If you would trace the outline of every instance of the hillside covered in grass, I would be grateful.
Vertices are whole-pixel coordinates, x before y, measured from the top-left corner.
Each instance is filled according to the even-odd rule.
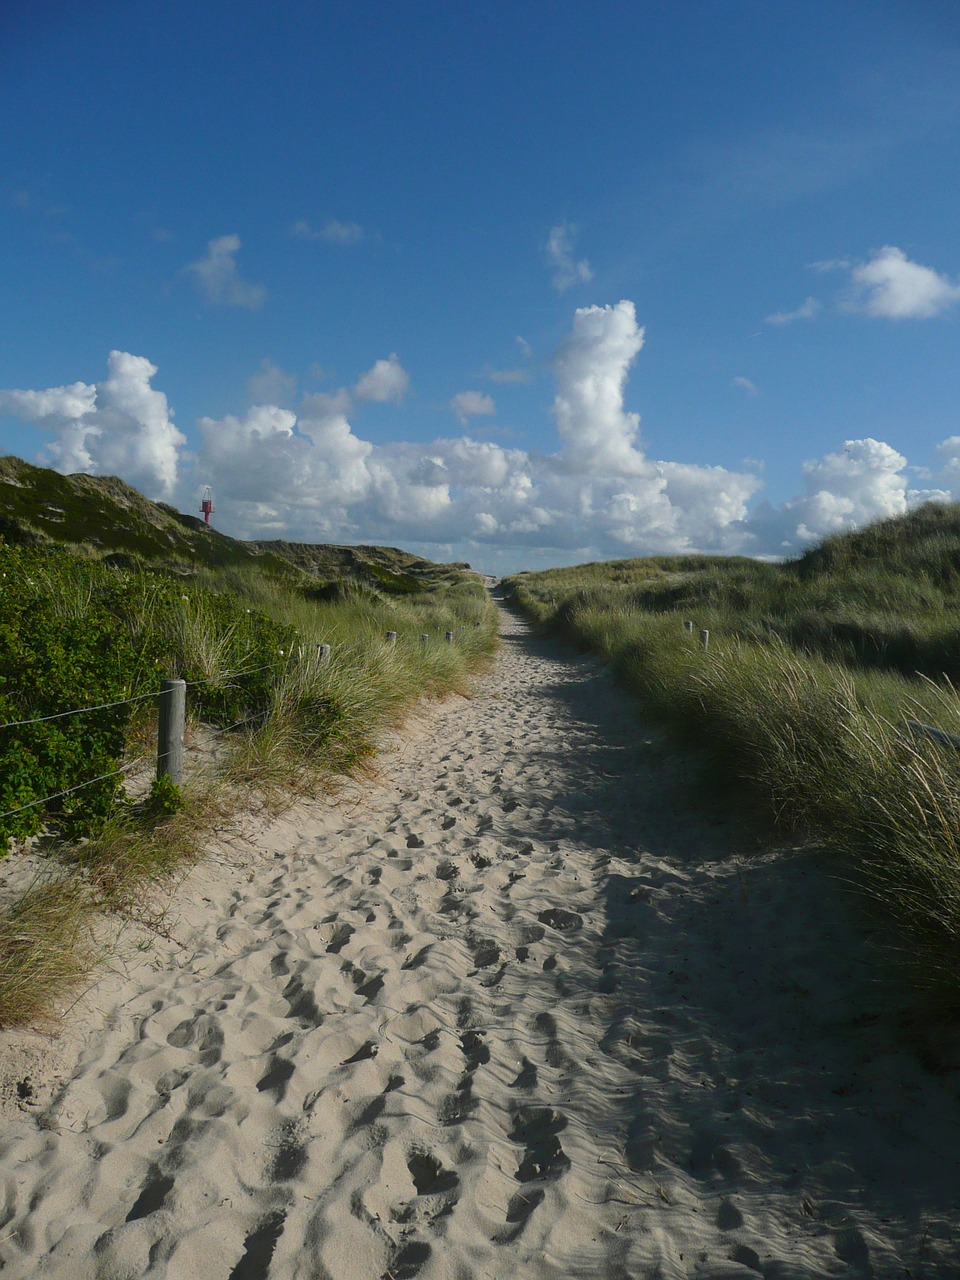
[[[293,543],[282,541],[242,541],[223,534],[194,515],[183,514],[165,503],[153,502],[118,478],[82,474],[64,475],[8,455],[0,459],[0,534],[8,545],[65,546],[82,556],[126,567],[151,566],[189,575],[201,568],[253,567],[294,584],[306,576],[315,590],[348,580],[381,590],[407,592],[455,580],[463,566],[438,565],[396,548]]]
[[[766,563],[736,557],[682,556],[619,561],[517,575],[504,581],[507,594],[534,620],[602,654],[649,712],[707,755],[714,775],[726,775],[753,789],[781,829],[817,838],[837,860],[838,874],[859,884],[883,908],[890,953],[909,960],[917,983],[960,1013],[956,960],[960,946],[960,752],[947,741],[931,739],[908,725],[912,721],[960,736],[960,703],[953,688],[960,675],[960,505],[929,504],[913,512],[830,538],[792,562]]]
[[[0,492],[7,507],[0,543],[0,854],[43,851],[50,871],[38,885],[0,911],[0,1025],[28,1018],[82,971],[81,922],[100,906],[127,910],[144,884],[195,853],[207,824],[251,803],[284,805],[295,792],[315,791],[374,753],[382,734],[423,698],[467,690],[470,674],[489,660],[497,642],[494,611],[478,577],[457,566],[436,565],[394,549],[241,543],[146,499],[119,481],[85,476],[65,477],[7,459]],[[158,693],[167,676],[187,681],[188,738],[207,742],[217,768],[201,768],[188,748],[184,786],[150,781],[156,760]],[[42,494],[49,528],[35,516]]]

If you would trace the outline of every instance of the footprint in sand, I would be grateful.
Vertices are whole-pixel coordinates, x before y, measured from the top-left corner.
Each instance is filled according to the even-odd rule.
[[[485,989],[491,989],[500,985],[507,970],[507,963],[502,963],[495,973],[485,978],[480,981],[480,986]]]
[[[511,1083],[509,1087],[526,1091],[530,1091],[536,1087],[538,1080],[537,1068],[524,1056],[521,1060],[519,1073]]]
[[[174,1048],[196,1048],[199,1064],[204,1067],[216,1066],[221,1057],[224,1041],[223,1032],[217,1019],[205,1011],[198,1011],[194,1017],[181,1022],[167,1035],[167,1043]]]
[[[130,1223],[150,1215],[163,1207],[169,1192],[173,1189],[175,1182],[174,1177],[162,1175],[158,1167],[154,1164],[149,1170],[138,1197],[126,1216],[125,1222]]]
[[[753,1249],[745,1245],[738,1245],[730,1252],[730,1259],[755,1272],[762,1276],[764,1271],[759,1254]]]
[[[244,1252],[228,1276],[226,1280],[258,1280],[267,1274],[276,1246],[282,1233],[286,1217],[286,1210],[276,1210],[267,1216],[244,1240]]]
[[[703,1180],[716,1173],[731,1180],[736,1178],[741,1174],[740,1164],[721,1142],[705,1130],[699,1130],[694,1133],[689,1159],[689,1171],[697,1180]]]
[[[356,993],[369,1003],[373,1001],[382,989],[384,985],[384,978],[382,974],[377,974],[367,978],[363,971],[357,970],[354,976],[354,980],[361,979],[356,989]]]
[[[467,1073],[474,1073],[479,1066],[488,1064],[491,1056],[489,1047],[485,1043],[483,1033],[472,1029],[465,1029],[461,1035],[460,1046],[465,1058],[465,1069]]]
[[[524,1150],[515,1179],[521,1182],[558,1179],[570,1166],[570,1160],[564,1153],[557,1135],[567,1126],[566,1118],[550,1107],[526,1107],[518,1110],[514,1115],[510,1135],[514,1142],[523,1144]]]
[[[551,908],[538,913],[538,920],[543,923],[560,932],[575,932],[583,927],[583,918],[577,913],[561,908]]]
[[[614,965],[609,963],[604,966],[597,984],[597,989],[600,994],[612,994],[616,991],[618,984]]]
[[[326,948],[327,952],[333,954],[339,954],[343,948],[353,935],[355,931],[349,924],[338,924],[334,929]]]
[[[277,1102],[282,1102],[286,1091],[286,1086],[295,1071],[295,1063],[290,1059],[286,1059],[272,1054],[266,1071],[256,1085],[258,1092],[265,1092],[272,1093]]]
[[[453,1171],[444,1169],[440,1161],[426,1151],[415,1151],[407,1161],[407,1166],[412,1178],[418,1196],[431,1196],[454,1190],[459,1186],[459,1179]]]
[[[427,1242],[409,1241],[401,1245],[393,1255],[386,1271],[382,1273],[381,1280],[413,1280],[420,1272],[431,1256],[431,1247]]]
[[[432,949],[432,944],[427,944],[414,954],[406,957],[401,966],[401,970],[413,970],[421,967]]]
[[[730,1231],[739,1229],[743,1224],[743,1215],[730,1200],[722,1200],[719,1206],[716,1220],[718,1229],[722,1231]]]
[[[307,988],[301,975],[295,972],[281,994],[288,1003],[289,1009],[288,1016],[296,1020],[303,1026],[308,1029],[320,1026],[324,1020],[314,998],[313,992]],[[304,966],[297,966],[302,970]]]
[[[500,960],[500,949],[492,939],[481,937],[468,930],[466,937],[467,944],[470,949],[475,968],[474,972],[492,966]]]
[[[372,1041],[367,1041],[352,1055],[343,1061],[342,1066],[352,1065],[376,1057],[378,1050],[378,1046],[376,1042]]]
[[[556,1180],[570,1167],[570,1161],[563,1151],[557,1136],[566,1125],[566,1119],[551,1108],[543,1107],[520,1108],[514,1114],[510,1135],[513,1141],[523,1145],[524,1149],[515,1179],[523,1184]],[[524,1185],[523,1190],[513,1194],[508,1203],[505,1218],[506,1225],[514,1229],[496,1234],[496,1243],[509,1244],[520,1235],[533,1212],[545,1200],[545,1191],[540,1187]]]
[[[438,1110],[438,1122],[445,1126],[460,1124],[476,1106],[473,1093],[474,1076],[479,1067],[490,1062],[491,1055],[482,1032],[472,1029],[468,1025],[472,1010],[470,1002],[464,999],[458,1012],[458,1025],[461,1031],[460,1047],[464,1057],[464,1070],[453,1093],[449,1095],[442,1101]]]
[[[402,1224],[412,1224],[419,1220],[429,1228],[439,1219],[451,1213],[459,1198],[459,1179],[453,1171],[447,1170],[428,1150],[414,1150],[407,1159],[407,1168],[413,1180],[416,1195],[420,1201],[397,1206],[391,1213],[392,1221]],[[387,1269],[383,1274],[383,1280],[400,1280],[417,1276],[431,1256],[432,1250],[429,1242],[408,1239],[398,1244]]]

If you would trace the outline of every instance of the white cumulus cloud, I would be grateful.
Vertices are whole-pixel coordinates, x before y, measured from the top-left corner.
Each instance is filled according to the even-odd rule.
[[[798,507],[803,517],[798,530],[801,537],[817,536],[847,524],[858,524],[872,518],[901,514],[906,508],[906,479],[903,472],[908,460],[889,444],[869,438],[847,441],[843,448],[803,467],[806,492]]]
[[[539,455],[466,436],[375,445],[358,435],[350,419],[363,408],[361,399],[347,388],[306,397],[297,415],[262,406],[242,418],[203,421],[200,468],[218,488],[221,512],[231,511],[238,532],[251,536],[266,528],[275,536],[394,542],[428,549],[479,543],[488,548],[539,548],[546,558],[576,554],[619,555],[743,544],[750,537],[743,527],[748,502],[760,483],[754,475],[719,468],[649,461],[640,446],[638,417],[623,406],[628,371],[644,340],[631,302],[579,310],[552,363],[558,386],[554,409],[559,448],[553,454]],[[468,392],[452,403],[467,416],[495,407],[482,392]]]
[[[42,449],[39,460],[65,473],[117,474],[152,497],[170,496],[177,481],[178,451],[187,438],[175,427],[165,394],[150,386],[158,368],[142,357],[116,350],[109,354],[107,380],[94,385],[79,383],[43,391],[0,391],[0,411],[36,424],[55,438]]]
[[[750,527],[761,551],[790,553],[823,536],[876,519],[904,513],[914,498],[908,492],[907,459],[888,444],[869,437],[846,441],[841,449],[803,465],[804,492],[775,509],[764,503],[751,514]]]
[[[56,422],[81,418],[95,409],[96,387],[82,382],[76,382],[66,386],[37,391],[29,390],[12,390],[0,392],[0,413],[17,417],[22,421],[38,423]]]
[[[408,389],[409,383],[409,376],[400,363],[396,354],[392,352],[388,359],[378,359],[370,369],[360,376],[353,389],[353,394],[357,400],[383,403],[400,401]]]
[[[960,285],[930,268],[909,260],[902,250],[894,246],[885,246],[868,262],[853,268],[851,275],[853,290],[851,306],[872,316],[896,319],[924,319],[938,316],[960,301]]]
[[[624,411],[623,392],[629,370],[644,341],[644,330],[638,327],[633,302],[622,301],[614,306],[580,308],[576,311],[572,330],[560,345],[552,364],[559,387],[552,411],[560,437],[566,443],[569,456],[589,471],[604,471],[615,474],[642,474],[649,468],[635,444],[639,431],[640,415]]]
[[[242,414],[200,419],[198,455],[183,457],[184,437],[175,429],[164,395],[150,385],[157,370],[144,358],[114,351],[107,380],[36,391],[0,391],[0,413],[15,414],[54,435],[44,457],[63,470],[114,471],[152,495],[170,495],[176,483],[190,508],[197,483],[216,487],[221,528],[240,536],[400,544],[432,555],[515,567],[608,557],[694,551],[790,554],[823,534],[903,511],[918,501],[960,489],[960,436],[940,445],[941,488],[913,489],[907,480],[915,471],[894,447],[872,438],[855,440],[803,466],[802,492],[778,506],[754,502],[761,487],[755,460],[744,470],[650,458],[641,435],[640,419],[625,400],[629,375],[645,339],[631,301],[610,305],[579,308],[553,359],[555,444],[552,451],[533,453],[467,435],[374,444],[354,425],[368,402],[396,402],[410,380],[395,355],[375,362],[353,385],[305,396],[296,411],[273,403],[258,403]],[[484,408],[483,392],[470,394],[462,409]]]
[[[207,255],[202,259],[189,265],[186,269],[197,280],[208,303],[213,306],[235,307],[256,310],[262,305],[267,292],[262,286],[250,284],[240,276],[236,262],[236,255],[242,246],[239,236],[231,234],[209,240]]]

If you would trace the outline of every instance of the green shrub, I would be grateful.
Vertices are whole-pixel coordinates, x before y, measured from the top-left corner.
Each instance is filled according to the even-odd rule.
[[[60,548],[10,547],[0,542],[0,724],[0,772],[0,851],[52,824],[65,838],[91,833],[109,813],[123,784],[121,769],[131,716],[158,691],[163,675],[181,676],[191,683],[191,710],[213,723],[225,725],[267,713],[280,670],[288,663],[296,641],[294,629],[227,595],[159,575],[118,569],[78,559]],[[97,708],[63,716],[61,712]]]
[[[148,820],[156,820],[170,817],[179,812],[185,807],[185,800],[180,786],[173,782],[168,774],[163,774],[153,780],[149,794],[143,808],[143,816]]]

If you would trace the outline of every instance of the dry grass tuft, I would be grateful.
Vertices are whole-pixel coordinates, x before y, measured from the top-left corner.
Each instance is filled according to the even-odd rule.
[[[59,875],[27,889],[0,920],[0,1027],[28,1024],[47,1014],[53,1004],[86,978],[103,955],[91,932],[91,893],[80,879],[67,875]]]

